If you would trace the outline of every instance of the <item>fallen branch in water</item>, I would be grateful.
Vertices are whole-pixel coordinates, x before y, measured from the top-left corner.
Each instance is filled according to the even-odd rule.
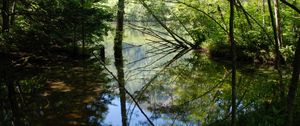
[[[144,115],[148,122],[153,126],[155,126],[154,124],[150,119],[145,113],[140,106],[131,93],[124,87],[125,92],[128,94],[135,104],[139,109],[143,115]],[[120,83],[116,76],[106,67],[104,62],[101,62],[103,61],[99,58],[93,53],[92,53],[95,57],[95,58],[99,59],[99,62],[110,75],[119,83]]]

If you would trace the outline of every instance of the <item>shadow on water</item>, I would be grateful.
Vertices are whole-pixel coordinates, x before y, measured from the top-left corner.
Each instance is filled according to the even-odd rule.
[[[10,78],[14,78],[13,82],[16,86],[13,96],[13,102],[9,102],[10,98],[6,96],[8,91],[1,84],[1,121],[0,125],[8,126],[13,125],[47,125],[51,126],[56,125],[83,125],[94,124],[98,122],[88,117],[91,115],[95,115],[98,113],[105,113],[107,110],[107,104],[112,100],[107,94],[110,92],[106,89],[110,88],[105,84],[110,81],[106,74],[98,67],[93,66],[91,63],[82,63],[78,61],[66,61],[64,60],[38,66],[34,64],[19,69],[13,68],[8,68],[12,74]],[[98,119],[103,119],[105,115],[101,114],[102,115],[97,115]],[[11,103],[17,104],[15,106]],[[94,102],[99,101],[101,102]]]

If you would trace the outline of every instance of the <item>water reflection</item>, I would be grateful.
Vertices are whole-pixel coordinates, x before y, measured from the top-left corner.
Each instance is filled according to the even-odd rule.
[[[205,125],[209,124],[216,125],[229,125],[228,119],[231,110],[230,106],[231,104],[230,69],[228,63],[223,61],[215,61],[209,58],[207,55],[197,51],[187,52],[181,54],[179,50],[169,53],[155,53],[153,47],[146,44],[142,46],[136,45],[130,43],[123,45],[123,51],[125,59],[126,86],[130,91],[138,96],[137,98],[143,109],[156,125]],[[256,112],[276,100],[276,81],[277,75],[275,70],[267,66],[256,66],[240,63],[238,70],[238,97],[237,101],[238,105],[238,115],[242,121],[248,120],[250,124],[262,124],[266,122],[270,123],[273,120],[264,119],[267,113]],[[134,106],[132,102],[128,100],[127,104],[129,112],[133,111],[134,114],[129,114],[129,120],[130,125],[149,125],[145,119],[141,114]],[[250,112],[258,114],[254,116],[249,116]],[[112,125],[119,125],[113,122]]]
[[[158,125],[168,125],[173,123],[176,124],[184,124],[176,119],[170,118],[166,118],[173,116],[169,114],[163,115],[154,113],[149,110],[149,106],[152,105],[144,101],[142,97],[144,93],[139,93],[143,90],[146,90],[148,86],[152,84],[151,82],[155,80],[161,73],[173,63],[176,62],[190,50],[182,50],[174,48],[164,48],[165,45],[147,44],[142,45],[134,44],[137,42],[127,42],[125,41],[122,46],[123,46],[123,52],[125,61],[124,70],[125,74],[126,86],[130,93],[136,95],[135,99],[137,99],[143,110],[146,114],[148,118],[149,116],[153,122]],[[138,109],[131,110],[135,105],[130,99],[132,98],[127,98],[129,101],[126,103],[130,105],[126,108],[129,110],[127,115],[129,119],[129,125],[150,125],[145,118]],[[108,50],[112,50],[111,43],[106,43],[106,54],[113,54]],[[119,75],[118,71],[114,71],[113,66],[108,66],[113,73]],[[119,125],[121,121],[120,119],[113,122],[112,125]],[[109,113],[115,112],[112,106],[112,109],[109,109]],[[110,123],[110,118],[108,118],[103,121]],[[144,39],[141,43],[145,42],[147,36],[143,35]],[[144,118],[138,118],[142,116]],[[152,51],[159,50],[156,52]],[[119,69],[117,65],[117,70]]]
[[[204,54],[196,51],[182,50],[174,48],[164,48],[163,45],[151,43],[145,44],[146,40],[151,38],[151,37],[132,31],[127,31],[126,35],[131,39],[125,37],[122,52],[124,56],[124,81],[129,92],[134,95],[143,110],[155,125],[160,126],[179,125],[198,126],[207,124],[218,125],[225,125],[229,123],[228,119],[230,111],[230,99],[231,95],[230,78],[230,69],[225,61],[214,61]],[[39,69],[30,67],[26,69],[11,71],[13,80],[9,82],[20,86],[16,91],[20,89],[22,93],[17,93],[8,98],[8,92],[5,85],[6,80],[1,78],[1,84],[0,125],[10,125],[13,123],[23,125],[88,125],[107,126],[105,125],[121,126],[121,112],[116,82],[109,79],[107,73],[103,72],[100,64],[92,63],[89,65],[74,61],[61,63],[59,62],[54,62],[50,65],[40,66]],[[272,124],[274,117],[280,118],[279,110],[274,106],[269,105],[275,101],[276,97],[277,88],[276,84],[278,76],[275,70],[267,66],[250,66],[240,63],[237,75],[239,79],[237,87],[238,91],[238,118],[250,125],[265,124]],[[126,107],[128,120],[129,125],[150,125],[146,119],[137,108],[130,97],[127,97]],[[105,45],[106,49],[106,57],[113,59],[113,44],[112,39],[108,39]],[[112,62],[108,62],[107,67],[116,75],[117,71]],[[6,68],[1,63],[1,69]],[[290,77],[284,76],[285,80]],[[290,72],[286,69],[285,73]]]
[[[230,83],[230,71],[225,62],[217,62],[210,59],[205,55],[197,52],[190,54],[187,58],[175,64],[153,83],[147,95],[161,95],[155,97],[160,97],[164,98],[160,102],[156,102],[156,106],[151,108],[162,113],[168,113],[177,115],[177,119],[186,122],[197,122],[204,125],[210,124],[219,125],[229,125],[228,119],[231,110],[230,105],[231,90]],[[266,114],[268,114],[257,110],[264,109],[261,107],[268,106],[268,109],[276,109],[275,106],[271,107],[270,104],[276,100],[276,83],[275,83],[278,76],[275,70],[271,68],[262,66],[258,66],[255,68],[249,67],[245,64],[240,64],[238,72],[239,81],[237,87],[239,92],[237,100],[238,106],[238,113],[241,119],[242,117],[244,122],[249,121],[249,124],[256,124],[271,123],[272,121],[265,118]],[[253,113],[258,111],[255,116],[249,116],[249,113]],[[158,90],[159,94],[156,93]]]
[[[191,54],[186,58],[176,64],[170,69],[164,72],[163,76],[156,81],[151,90],[156,90],[158,89],[160,93],[156,94],[164,97],[166,99],[156,103],[157,104],[155,109],[162,112],[171,113],[177,115],[177,119],[181,120],[185,122],[198,122],[198,124],[206,124],[206,122],[211,122],[219,117],[221,118],[228,112],[225,108],[229,105],[230,99],[229,93],[226,99],[218,100],[217,96],[218,97],[220,93],[226,92],[230,93],[229,79],[228,77],[229,73],[226,67],[210,60],[206,57],[197,52]],[[221,107],[224,110],[220,110]]]
[[[113,96],[106,94],[107,95],[102,95],[92,103],[91,103],[87,105],[86,104],[86,108],[92,112],[94,114],[92,114],[88,117],[88,121],[90,125],[97,125],[101,126],[105,125],[104,120],[104,118],[110,118],[112,117],[108,115],[111,113],[112,113],[111,107],[106,104],[109,104],[114,103],[113,98]],[[122,113],[120,112],[119,112],[117,113]]]
[[[61,62],[57,61],[53,63],[46,64],[37,68],[27,68],[20,72],[17,72],[18,77],[12,82],[18,86],[14,89],[14,93],[11,98],[7,97],[7,91],[1,89],[1,114],[0,125],[6,126],[15,125],[19,126],[43,125],[47,126],[60,125],[88,125],[88,116],[97,113],[105,113],[107,110],[107,104],[111,99],[108,97],[103,97],[105,94],[110,93],[107,89],[109,88],[106,84],[109,80],[103,72],[99,71],[99,68],[93,66],[89,63],[82,64],[79,62],[74,61],[70,62]],[[97,108],[97,111],[88,108],[87,105],[93,106],[93,108]],[[105,115],[96,116],[103,119]],[[92,101],[101,101],[101,103]]]
[[[122,122],[123,126],[127,126],[127,120],[126,103],[126,91],[125,87],[124,70],[123,52],[122,50],[123,46],[122,44],[123,34],[123,25],[121,22],[120,24],[118,23],[115,37],[114,42],[114,50],[115,65],[117,72],[116,76],[114,76],[117,82],[119,90],[120,103],[121,107],[121,112]]]
[[[156,125],[159,126],[167,126],[172,125],[172,124],[176,126],[176,125],[180,126],[181,125],[190,124],[188,123],[184,123],[179,121],[175,119],[174,115],[169,114],[165,114],[161,113],[161,114],[154,113],[146,108],[143,108],[148,117],[151,117],[152,122]],[[106,122],[101,125],[109,125],[118,126],[122,126],[120,113],[121,113],[119,100],[120,100],[117,96],[111,103],[108,107],[109,109],[108,108],[109,113],[108,113],[104,122]],[[148,126],[149,124],[149,123],[146,119],[140,112],[137,108],[133,111],[133,115],[131,120],[129,120],[130,124],[130,125],[135,126],[143,125]],[[129,102],[128,101],[127,106],[129,106],[132,104]],[[146,106],[145,104],[144,107]],[[194,123],[189,123],[192,124]]]

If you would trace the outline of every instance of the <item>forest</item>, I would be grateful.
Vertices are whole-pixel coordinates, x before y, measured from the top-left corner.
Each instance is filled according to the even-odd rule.
[[[300,55],[300,1],[294,0],[1,0],[0,35],[0,126],[71,126],[75,125],[102,126],[221,126],[300,126],[300,99],[299,95]]]

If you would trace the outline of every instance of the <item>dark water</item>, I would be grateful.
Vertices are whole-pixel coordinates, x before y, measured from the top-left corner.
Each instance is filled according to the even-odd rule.
[[[204,125],[210,123],[217,123],[226,124],[231,109],[230,104],[231,89],[230,82],[230,68],[227,61],[218,61],[210,59],[207,55],[197,51],[193,51],[168,48],[158,44],[147,43],[147,39],[154,39],[137,32],[130,30],[126,32],[123,46],[125,79],[127,90],[136,97],[143,110],[155,125],[161,126],[178,125],[193,126]],[[21,76],[18,82],[23,91],[23,95],[17,94],[12,98],[9,98],[2,92],[1,97],[5,103],[1,102],[1,116],[0,125],[11,125],[12,120],[15,125],[47,125],[51,126],[58,125],[103,125],[122,126],[120,104],[118,96],[117,84],[110,74],[97,62],[86,64],[79,61],[71,61],[40,68],[40,72],[26,73],[26,76],[20,72],[12,71]],[[256,66],[252,64],[244,64],[240,63],[238,71],[238,113],[241,119],[251,119],[250,114],[256,110],[259,110],[261,106],[272,102],[278,95],[276,92],[278,86],[276,85],[278,77],[275,70],[271,67],[265,66]],[[149,125],[146,119],[132,101],[131,97],[127,97],[127,109],[128,123],[132,126]],[[105,41],[106,55],[106,67],[116,76],[116,69],[113,62],[113,36],[108,36]],[[14,101],[16,107],[11,107],[10,100],[3,99],[10,99]],[[271,120],[266,117],[256,116],[265,121]],[[284,71],[284,78],[288,78],[289,72]],[[1,85],[1,92],[5,90],[5,86]],[[142,94],[140,89],[145,89],[147,87]]]

